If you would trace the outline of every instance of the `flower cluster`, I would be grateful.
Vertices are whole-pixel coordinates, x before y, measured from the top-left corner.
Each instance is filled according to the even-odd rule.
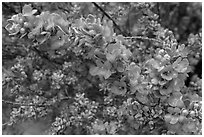
[[[8,87],[12,85],[11,91],[15,102],[19,107],[13,107],[11,114],[10,121],[16,122],[18,118],[24,118],[48,116],[48,112],[54,112],[54,107],[58,112],[53,119],[50,134],[201,134],[202,109],[201,79],[198,77],[191,81],[188,87],[185,83],[187,78],[192,70],[193,64],[191,60],[196,52],[196,58],[201,58],[201,52],[196,51],[201,49],[200,35],[190,35],[187,45],[178,43],[173,32],[168,29],[162,27],[157,20],[159,16],[150,11],[155,5],[150,3],[135,3],[130,6],[134,14],[127,14],[132,18],[136,18],[136,24],[128,23],[130,29],[123,32],[111,17],[102,19],[95,15],[89,14],[84,17],[78,18],[71,23],[65,14],[46,11],[40,13],[29,5],[25,5],[21,13],[14,15],[9,19],[6,28],[10,35],[29,41],[24,46],[28,53],[25,57],[17,57],[11,68],[11,75],[6,74],[5,77],[15,78],[14,81],[9,81],[3,85]],[[191,48],[196,46],[197,50]],[[77,13],[77,6],[74,7]]]

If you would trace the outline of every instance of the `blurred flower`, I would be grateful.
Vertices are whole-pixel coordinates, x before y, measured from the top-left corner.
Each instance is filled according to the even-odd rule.
[[[175,70],[180,73],[185,73],[183,72],[187,71],[187,69],[189,65],[189,63],[187,59],[186,58],[182,59],[180,56],[172,65]]]
[[[114,81],[112,87],[111,88],[111,92],[115,94],[116,95],[120,95],[124,96],[126,93],[127,92],[126,83],[121,81],[122,82],[116,81]]]
[[[165,79],[169,81],[172,80],[172,79],[177,77],[177,75],[178,75],[176,71],[175,72],[170,64],[169,66],[167,66],[159,72],[161,72],[161,76],[164,80]]]

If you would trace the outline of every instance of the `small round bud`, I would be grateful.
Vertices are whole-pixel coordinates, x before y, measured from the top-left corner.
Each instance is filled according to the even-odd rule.
[[[164,116],[164,120],[169,123],[171,121],[172,117],[172,115],[170,114],[168,114]]]
[[[195,109],[198,109],[199,108],[199,104],[197,103],[195,103],[194,106]]]
[[[31,24],[28,22],[24,22],[24,27],[27,28],[31,27]]]
[[[184,122],[182,121],[186,118],[184,117],[186,116],[180,115],[178,119],[179,122]]]
[[[21,28],[20,31],[21,34],[24,34],[26,32],[25,28]]]
[[[184,109],[182,112],[182,115],[186,116],[186,114],[187,116],[189,112],[188,111],[188,110]]]
[[[24,22],[23,18],[20,18],[19,21],[20,25],[21,24]]]
[[[33,33],[29,33],[28,36],[29,39],[34,39],[35,37]]]
[[[195,115],[195,111],[190,111],[190,115],[191,117],[195,117],[196,113]]]

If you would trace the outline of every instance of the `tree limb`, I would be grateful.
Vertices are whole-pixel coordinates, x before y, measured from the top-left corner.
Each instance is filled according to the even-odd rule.
[[[112,21],[114,25],[120,32],[122,34],[125,36],[129,36],[125,33],[123,32],[122,31],[120,28],[112,18],[97,4],[98,3],[92,2],[94,5],[96,7],[106,16]]]
[[[134,36],[132,37],[124,37],[127,39],[140,39],[145,40],[154,41],[160,43],[161,43],[163,42],[157,39],[145,37],[139,36]]]
[[[15,105],[20,106],[28,106],[41,107],[49,107],[54,105],[52,104],[34,104],[36,103],[31,104],[19,103],[6,100],[2,99],[2,103],[3,102],[7,104]],[[61,102],[63,100],[72,99],[69,97],[65,97],[63,98],[62,98],[58,100],[57,101],[57,102]]]
[[[20,106],[32,106],[39,107],[43,107],[52,106],[50,105],[49,105],[45,104],[47,105],[39,104],[32,104],[18,103],[5,100],[2,99],[2,103],[3,102],[7,104],[15,105]]]

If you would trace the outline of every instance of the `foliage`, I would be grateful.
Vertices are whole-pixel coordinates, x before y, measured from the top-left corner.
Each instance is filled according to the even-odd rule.
[[[159,16],[153,12],[157,3],[84,3],[68,3],[67,10],[65,5],[60,3],[55,5],[57,8],[56,12],[43,4],[45,3],[33,3],[24,5],[21,12],[10,17],[4,25],[9,37],[5,34],[8,39],[3,46],[3,55],[5,55],[3,62],[3,76],[2,80],[3,88],[3,104],[9,106],[9,111],[10,117],[3,121],[6,127],[18,125],[19,122],[28,120],[32,118],[36,120],[43,117],[51,119],[51,124],[45,133],[50,134],[114,134],[118,135],[125,134],[202,134],[201,125],[202,127],[202,100],[201,77],[193,76],[189,85],[185,83],[196,64],[192,64],[192,59],[201,60],[201,33],[194,35],[189,35],[187,44],[179,43],[171,30],[163,27],[158,21]],[[11,59],[6,56],[8,46],[18,55]],[[41,10],[34,8],[40,6],[46,8]],[[96,11],[95,14],[89,14],[94,11]],[[8,64],[5,60],[11,60]],[[103,10],[107,7],[107,12]],[[126,7],[130,7],[128,12]],[[21,51],[19,55],[17,50]]]

